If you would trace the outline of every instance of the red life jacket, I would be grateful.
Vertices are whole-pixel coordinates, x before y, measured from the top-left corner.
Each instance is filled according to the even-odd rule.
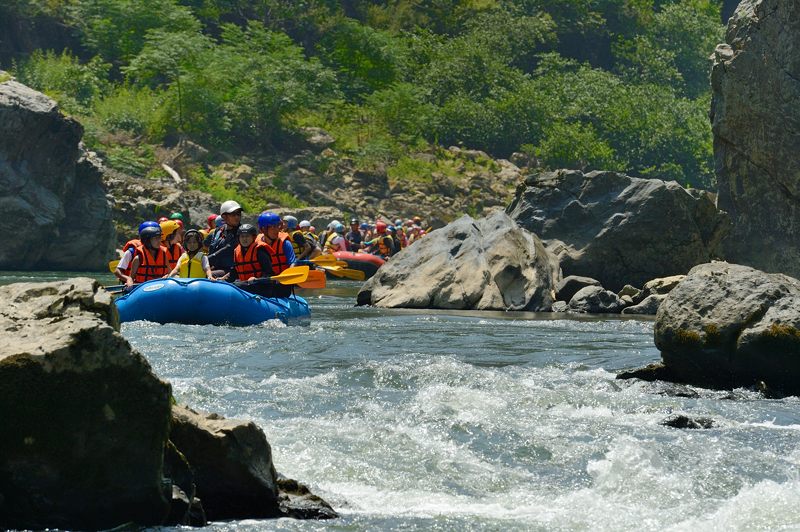
[[[135,283],[141,283],[146,281],[163,277],[171,271],[167,261],[167,250],[164,246],[160,246],[155,258],[150,250],[140,243],[136,247],[136,253],[140,258],[140,262],[134,280]]]
[[[266,244],[266,239],[262,237],[261,243],[267,250],[271,259],[273,275],[277,275],[281,273],[289,267],[288,260],[284,251],[284,244],[286,237],[279,234],[279,236],[272,245]]]
[[[242,253],[242,245],[237,245],[234,251],[234,267],[237,273],[238,279],[244,281],[253,278],[261,278],[264,274],[262,267],[258,260],[258,249],[266,245],[261,242],[256,241],[248,247],[246,252]]]
[[[170,269],[173,269],[176,265],[184,250],[181,245],[176,242],[171,245],[167,250],[167,259]]]
[[[141,245],[141,241],[138,239],[132,239],[125,243],[122,249],[123,255],[131,249],[135,251],[138,245]],[[121,270],[122,273],[130,277],[131,268],[130,264],[131,266],[132,259],[129,263],[127,268]],[[135,252],[134,255],[135,258]]]

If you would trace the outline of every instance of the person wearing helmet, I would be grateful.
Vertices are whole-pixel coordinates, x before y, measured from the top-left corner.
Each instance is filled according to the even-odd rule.
[[[288,236],[288,240],[291,242],[297,260],[305,260],[311,257],[314,248],[311,243],[307,240],[303,232],[298,226],[298,221],[296,217],[288,215],[283,218],[283,219]]]
[[[387,234],[391,237],[392,241],[392,255],[399,253],[402,247],[400,239],[398,236],[396,227],[393,225],[387,225]]]
[[[349,250],[356,251],[362,248],[363,235],[362,234],[359,227],[359,220],[356,218],[351,218],[350,223],[350,230],[346,233],[344,237],[347,243]]]
[[[180,212],[173,212],[169,217],[170,220],[180,220],[182,223],[184,220],[183,214]]]
[[[202,250],[203,244],[203,240],[201,232],[195,229],[189,229],[184,235],[183,240],[183,244],[185,251],[178,259],[176,264],[168,276],[173,277],[178,276],[184,278],[206,278],[214,281],[214,279],[207,256]]]
[[[126,279],[130,277],[131,273],[131,264],[136,254],[136,247],[141,244],[141,234],[144,229],[148,227],[159,227],[158,223],[154,221],[144,221],[139,225],[138,230],[139,238],[128,240],[123,247],[121,252],[120,259],[115,269],[114,274],[121,282],[126,283]]]
[[[177,264],[178,260],[185,251],[181,245],[182,233],[181,235],[180,226],[177,220],[168,220],[160,223],[162,243],[167,250],[167,258],[170,268],[170,272]]]
[[[262,243],[269,254],[271,265],[271,275],[277,275],[296,263],[296,257],[291,242],[284,236],[280,234],[281,222],[281,218],[277,214],[265,211],[258,217],[258,225],[260,233],[258,239]],[[274,297],[286,297],[291,294],[291,287],[282,285],[275,285],[273,288]]]
[[[167,261],[167,249],[161,245],[161,230],[159,226],[147,226],[140,233],[140,243],[136,248],[135,255],[131,263],[130,275],[124,276],[122,280],[127,287],[150,280],[166,277],[170,270]]]
[[[221,277],[233,271],[234,265],[233,253],[238,243],[238,229],[241,223],[242,209],[239,203],[233,200],[229,200],[222,203],[220,210],[220,215],[224,223],[213,232],[205,241],[209,251],[208,258],[215,277]]]
[[[312,259],[318,256],[322,253],[320,245],[317,236],[313,233],[311,224],[309,220],[303,220],[299,222],[298,227],[302,233],[305,240],[313,249],[306,259]]]
[[[394,240],[388,232],[387,234],[387,224],[379,219],[375,225],[375,234],[371,240],[364,243],[367,245],[366,251],[370,253],[378,256],[386,260],[393,255],[395,247]]]
[[[236,280],[245,281],[267,277],[273,275],[272,262],[266,245],[257,240],[258,233],[257,228],[250,224],[242,224],[238,231],[238,244],[234,251],[234,276]],[[242,285],[242,289],[270,297],[262,287],[270,287],[270,285],[252,284]]]
[[[325,253],[334,253],[338,251],[348,251],[347,246],[347,242],[344,237],[345,228],[343,224],[339,222],[332,226],[332,231],[328,236],[325,242]]]
[[[219,216],[218,214],[212,213],[207,218],[207,228],[206,228],[208,232],[213,232],[216,228],[216,221]]]

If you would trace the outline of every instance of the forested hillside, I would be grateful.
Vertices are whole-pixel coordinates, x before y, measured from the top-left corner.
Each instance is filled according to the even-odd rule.
[[[0,12],[0,66],[22,82],[49,94],[86,126],[86,143],[115,167],[133,175],[155,177],[162,171],[154,153],[184,137],[228,157],[263,155],[279,160],[298,149],[300,127],[322,127],[336,139],[333,149],[363,170],[381,168],[396,179],[430,179],[447,161],[413,156],[454,145],[482,150],[499,159],[521,151],[544,168],[611,169],[646,177],[673,179],[687,186],[710,187],[714,181],[710,124],[709,56],[722,37],[721,0],[161,0],[4,0]],[[196,167],[191,178],[195,187],[221,191],[205,166]],[[282,192],[279,182],[260,193],[279,203],[303,202]],[[51,28],[46,35],[31,39],[42,28]]]

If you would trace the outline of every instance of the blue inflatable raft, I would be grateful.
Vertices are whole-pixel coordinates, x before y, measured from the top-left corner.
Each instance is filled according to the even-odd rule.
[[[200,279],[181,279],[172,278],[152,280],[138,285],[131,292],[115,299],[121,322],[144,320],[161,323],[180,323],[185,324],[246,326],[277,319],[289,325],[306,324],[310,321],[310,311],[307,303],[303,298],[293,295],[287,298],[267,298],[244,291],[230,283]]]

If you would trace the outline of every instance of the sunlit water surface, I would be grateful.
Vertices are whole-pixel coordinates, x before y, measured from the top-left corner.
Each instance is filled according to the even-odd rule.
[[[517,530],[708,530],[800,529],[800,412],[798,399],[767,400],[750,391],[716,392],[664,384],[615,380],[616,371],[657,361],[652,321],[613,319],[579,319],[520,313],[392,311],[353,307],[357,285],[339,282],[322,291],[304,294],[312,306],[312,325],[291,328],[272,321],[252,328],[168,325],[139,322],[123,325],[122,334],[149,359],[158,375],[170,381],[177,399],[196,408],[255,421],[266,431],[279,472],[304,482],[336,508],[342,518],[328,522],[276,521],[238,521],[211,525],[222,530],[322,529]],[[706,430],[679,430],[660,424],[673,413],[713,419],[714,427]],[[4,274],[0,282],[64,278],[64,274]]]

